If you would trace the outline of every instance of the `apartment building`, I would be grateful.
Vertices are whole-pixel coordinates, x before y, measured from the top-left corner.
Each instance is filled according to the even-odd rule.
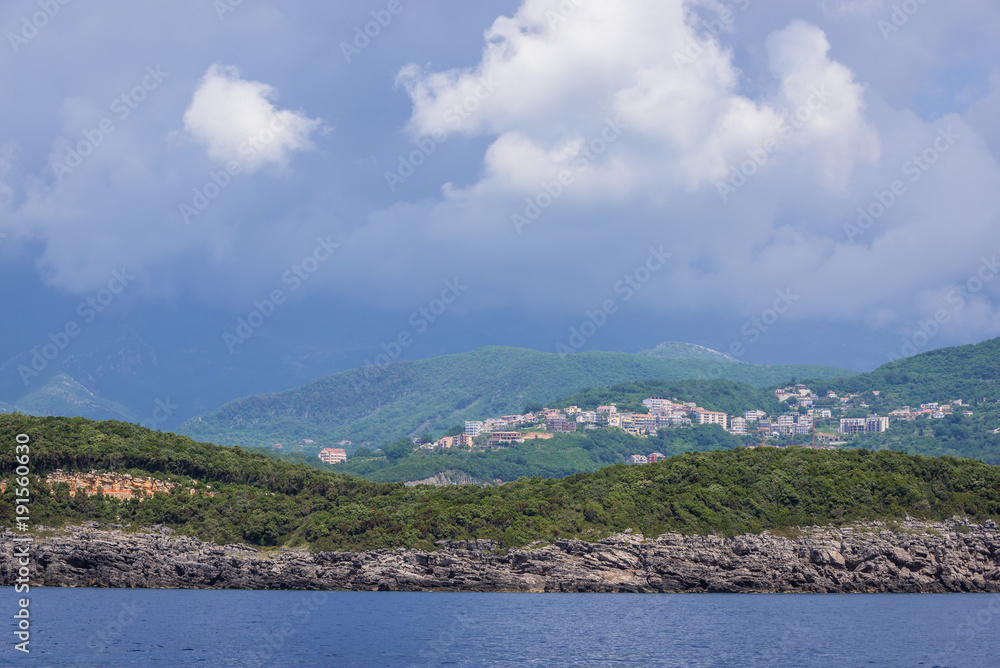
[[[724,429],[726,429],[728,425],[728,415],[725,413],[700,410],[694,412],[694,421],[698,424],[718,424]]]
[[[887,431],[890,422],[888,417],[879,417],[874,415],[865,418],[865,431],[869,433],[881,433]]]
[[[483,421],[465,421],[465,435],[473,438],[478,437],[483,431],[485,426]]]
[[[322,462],[329,464],[333,464],[346,461],[347,457],[345,450],[340,448],[324,448],[319,452],[318,457]]]
[[[657,416],[649,414],[634,414],[632,417],[632,424],[637,428],[649,431],[656,431],[658,424]]]
[[[654,397],[643,400],[642,404],[652,411],[659,411],[673,407],[673,403],[669,400],[658,397]]]
[[[546,422],[546,429],[550,431],[561,432],[571,432],[576,430],[576,422],[569,422],[565,416],[560,414],[547,417]]]
[[[890,421],[888,417],[881,417],[873,415],[864,418],[845,418],[840,420],[840,432],[846,434],[873,433],[880,433],[885,432],[888,428]]]
[[[520,443],[524,441],[523,435],[521,432],[513,431],[495,431],[489,440],[489,444],[496,444],[505,442],[509,443],[514,442]]]
[[[849,435],[865,433],[866,429],[866,418],[842,418],[840,421],[840,433]]]
[[[671,427],[690,426],[691,420],[684,414],[677,413],[666,416],[657,416],[657,427]]]

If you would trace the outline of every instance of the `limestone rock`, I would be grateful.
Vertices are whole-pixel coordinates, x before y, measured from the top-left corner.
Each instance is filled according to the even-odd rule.
[[[664,535],[649,540],[636,533],[619,534],[597,542],[561,539],[553,545],[534,544],[525,549],[503,551],[490,540],[440,541],[436,553],[420,550],[374,550],[358,553],[282,550],[267,554],[245,544],[219,546],[176,535],[160,525],[140,533],[125,533],[118,528],[72,527],[55,536],[37,539],[30,547],[32,583],[47,586],[428,591],[685,592],[1000,592],[1000,532],[992,521],[976,526],[957,521],[936,523],[907,521],[894,533],[876,522],[848,527],[810,527],[793,539],[765,534],[733,537]],[[0,586],[10,586],[18,575],[12,540],[21,535],[6,531],[0,535]]]

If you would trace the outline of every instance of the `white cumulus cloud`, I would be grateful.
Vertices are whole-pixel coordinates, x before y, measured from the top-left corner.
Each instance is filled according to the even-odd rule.
[[[277,90],[271,86],[260,82],[242,79],[237,67],[216,65],[210,67],[199,83],[190,105],[184,115],[185,130],[193,138],[206,147],[209,157],[222,162],[233,160],[239,161],[247,171],[251,172],[266,164],[285,167],[293,153],[314,148],[310,135],[322,125],[321,119],[311,119],[299,112],[277,109],[273,103],[277,96]]]

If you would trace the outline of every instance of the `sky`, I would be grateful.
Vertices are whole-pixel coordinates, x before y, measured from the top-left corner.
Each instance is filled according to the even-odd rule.
[[[0,352],[0,400],[13,401],[43,380],[22,371],[37,349],[58,347],[44,371],[71,368],[86,386],[125,376],[144,397],[202,393],[184,409],[190,415],[240,395],[280,389],[379,359],[416,359],[500,344],[556,352],[647,349],[670,339],[702,344],[751,362],[823,364],[861,370],[930,349],[1000,336],[1000,262],[1000,4],[987,0],[947,3],[936,0],[544,0],[289,2],[258,0],[175,0],[164,2],[8,0],[0,12],[0,277],[6,289]]]

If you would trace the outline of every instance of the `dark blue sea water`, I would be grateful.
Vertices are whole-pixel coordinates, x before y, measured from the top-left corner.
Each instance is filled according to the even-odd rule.
[[[13,624],[8,623],[0,664],[32,666],[726,666],[1000,666],[1000,595],[612,595],[278,592],[77,589],[31,589],[31,655],[14,650]],[[8,621],[16,609],[12,587],[1,599]]]

